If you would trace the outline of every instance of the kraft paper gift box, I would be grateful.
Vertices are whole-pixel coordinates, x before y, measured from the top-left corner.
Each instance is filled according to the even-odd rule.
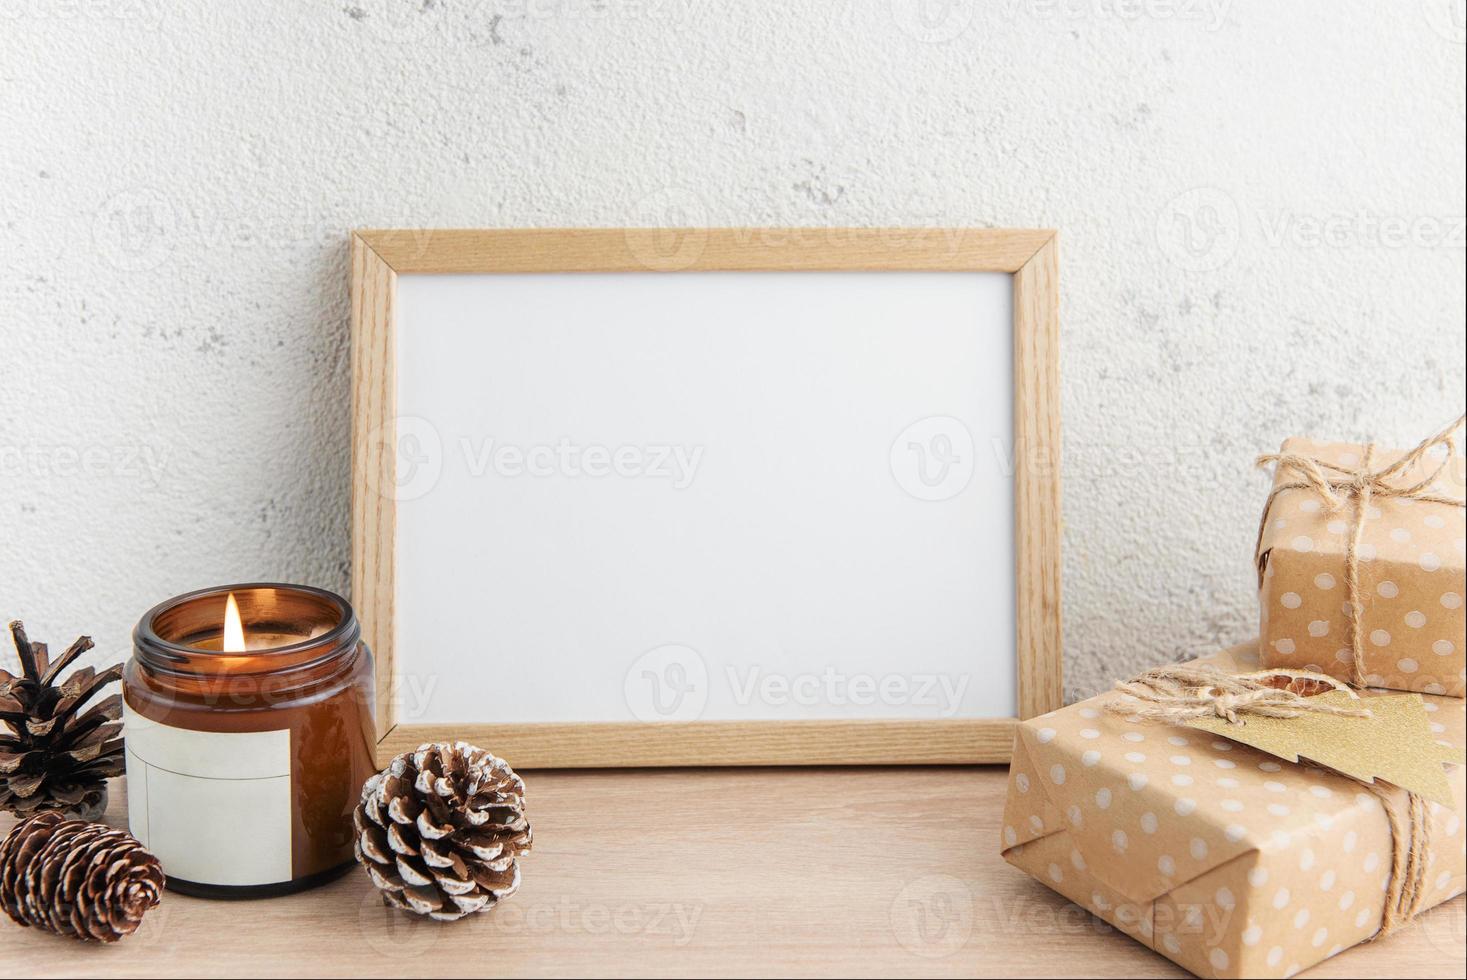
[[[1290,763],[1249,746],[1194,729],[1117,715],[1104,708],[1111,692],[1022,723],[1015,742],[1002,835],[1004,859],[1130,936],[1201,977],[1287,976],[1372,937],[1381,924],[1395,851],[1382,799],[1347,776],[1306,764]],[[1429,831],[1423,908],[1440,903],[1464,890],[1463,766],[1446,767],[1453,808],[1430,802],[1425,811]],[[1464,746],[1464,700],[1424,695],[1433,737],[1442,745]],[[1235,674],[1257,669],[1256,644],[1249,644],[1206,659]],[[1383,790],[1399,815],[1405,812],[1407,793],[1392,786]],[[1461,949],[1448,947],[1442,955],[1460,959]]]
[[[1459,502],[1463,499],[1463,456],[1447,451],[1449,430],[1421,445],[1430,449],[1398,472],[1384,475],[1365,502],[1348,486],[1353,472],[1381,473],[1407,454],[1399,451],[1372,449],[1359,445],[1288,439],[1277,458],[1274,488],[1261,523],[1256,554],[1260,600],[1260,643],[1264,666],[1314,670],[1367,686],[1463,697],[1467,690],[1467,645],[1464,641],[1464,511]],[[1357,518],[1362,522],[1357,546],[1358,610],[1352,615],[1347,554]],[[1337,485],[1326,494],[1310,483],[1298,462],[1317,461],[1319,475]],[[1436,478],[1420,489],[1426,500],[1387,493],[1415,487],[1435,473]],[[1354,669],[1357,648],[1365,671]]]

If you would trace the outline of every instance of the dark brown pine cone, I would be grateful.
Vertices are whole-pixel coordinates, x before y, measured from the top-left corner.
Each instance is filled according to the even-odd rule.
[[[506,762],[479,748],[460,742],[426,744],[394,758],[386,770],[366,781],[354,818],[357,834],[356,855],[389,905],[440,920],[452,920],[490,908],[519,889],[518,856],[531,848],[531,829],[524,813],[524,783]]]
[[[0,905],[15,922],[53,933],[108,943],[134,933],[146,912],[159,903],[165,880],[159,860],[126,832],[88,821],[66,820],[58,812],[48,811],[34,815],[16,825],[0,847]]]
[[[32,643],[19,620],[9,624],[22,670],[20,677],[0,668],[0,778],[0,809],[25,817],[42,810],[56,810],[85,819],[100,818],[106,802],[106,778],[122,774],[125,765],[120,720],[122,697],[116,693],[83,710],[89,700],[121,677],[121,664],[98,672],[89,667],[75,671],[62,682],[56,681],[61,672],[94,645],[89,637],[80,637],[53,664],[45,643]]]

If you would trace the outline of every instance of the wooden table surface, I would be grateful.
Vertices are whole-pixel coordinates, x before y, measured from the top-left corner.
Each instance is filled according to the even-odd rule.
[[[536,850],[524,860],[522,891],[492,913],[442,925],[385,910],[361,872],[304,894],[268,900],[221,902],[168,894],[133,937],[112,946],[86,945],[0,922],[0,976],[392,976],[450,978],[499,975],[1092,976],[1185,976],[1178,968],[1004,863],[998,853],[1005,769],[951,768],[660,770],[528,773],[527,781]],[[1308,976],[1461,977],[1466,914],[1460,897],[1386,940],[1352,949],[1308,972]],[[126,825],[117,784],[108,822]]]

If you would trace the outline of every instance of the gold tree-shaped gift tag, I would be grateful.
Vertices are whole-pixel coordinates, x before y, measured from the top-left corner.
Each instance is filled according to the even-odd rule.
[[[1451,790],[1442,763],[1463,763],[1462,753],[1435,740],[1422,697],[1418,694],[1369,696],[1361,699],[1349,690],[1331,690],[1311,697],[1343,711],[1365,711],[1365,715],[1311,711],[1287,718],[1248,714],[1234,722],[1217,716],[1188,719],[1182,723],[1258,749],[1295,764],[1303,759],[1365,782],[1382,780],[1445,806],[1453,806]]]

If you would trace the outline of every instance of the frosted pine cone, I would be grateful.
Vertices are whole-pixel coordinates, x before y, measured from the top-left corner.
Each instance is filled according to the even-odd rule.
[[[517,857],[531,848],[531,829],[524,813],[524,782],[504,761],[483,750],[460,742],[427,744],[393,759],[386,770],[366,780],[354,816],[357,858],[390,905],[439,920],[452,920],[487,909],[518,890],[520,879]]]

